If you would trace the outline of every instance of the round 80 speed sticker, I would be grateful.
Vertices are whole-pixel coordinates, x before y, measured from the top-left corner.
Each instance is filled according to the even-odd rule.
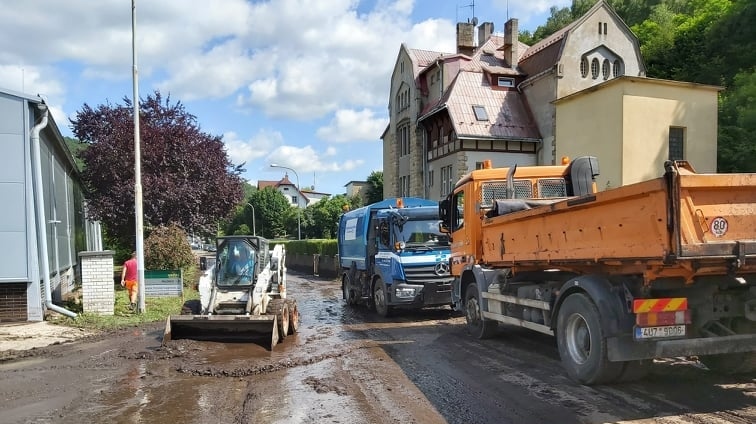
[[[721,217],[717,217],[712,220],[710,225],[710,229],[713,235],[717,237],[721,237],[725,235],[728,230],[728,224],[727,220]]]

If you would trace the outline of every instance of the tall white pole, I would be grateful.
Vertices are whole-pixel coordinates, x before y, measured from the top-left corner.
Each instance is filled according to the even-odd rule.
[[[135,203],[136,245],[138,276],[138,311],[143,314],[146,310],[145,301],[144,263],[143,240],[143,209],[142,200],[141,167],[140,136],[139,115],[138,76],[136,45],[136,9],[135,0],[132,0],[132,44],[133,78],[134,136],[135,156]]]

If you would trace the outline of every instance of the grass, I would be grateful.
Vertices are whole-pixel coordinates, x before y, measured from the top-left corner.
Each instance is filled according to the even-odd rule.
[[[113,330],[121,328],[131,327],[153,322],[164,322],[170,314],[179,314],[185,300],[199,298],[198,293],[195,289],[200,273],[196,270],[191,270],[184,274],[184,292],[182,297],[146,297],[145,302],[145,313],[138,313],[129,309],[129,301],[127,291],[119,285],[115,289],[115,296],[114,315],[109,316],[92,313],[83,313],[81,303],[66,302],[63,306],[67,309],[78,314],[74,319],[62,316],[57,316],[49,321],[53,323],[92,330]]]

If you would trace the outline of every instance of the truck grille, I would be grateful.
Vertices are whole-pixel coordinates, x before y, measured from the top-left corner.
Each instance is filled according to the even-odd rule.
[[[405,275],[408,283],[413,284],[423,284],[427,282],[434,282],[440,285],[449,284],[450,286],[453,279],[449,272],[448,265],[442,271],[440,268],[437,274],[437,265],[409,266],[405,265]]]

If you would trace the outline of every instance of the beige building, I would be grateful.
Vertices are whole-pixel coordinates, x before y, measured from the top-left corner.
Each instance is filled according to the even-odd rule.
[[[558,112],[556,119],[556,138],[561,141],[556,147],[557,157],[596,156],[599,160],[601,174],[597,179],[598,188],[603,189],[647,180],[663,175],[665,160],[688,160],[698,172],[716,172],[716,152],[718,92],[722,88],[698,84],[627,76],[611,80],[592,89],[582,91],[559,99],[554,103]]]
[[[638,144],[627,124],[631,119],[637,128],[685,128],[684,158],[699,162],[701,170],[707,170],[716,160],[716,89],[696,85],[644,79],[645,69],[636,37],[607,3],[600,0],[582,17],[531,47],[518,41],[517,19],[507,21],[502,34],[494,33],[494,23],[486,22],[476,28],[472,23],[457,23],[457,52],[446,53],[412,49],[402,43],[392,75],[389,103],[389,124],[381,137],[384,144],[384,197],[415,196],[438,200],[446,196],[460,177],[489,158],[495,167],[515,165],[547,165],[559,163],[562,156],[607,149],[607,145],[624,146],[611,154],[598,154],[605,183],[618,184],[657,174],[661,168],[641,155],[631,155]],[[642,109],[664,111],[674,102],[699,115],[694,120],[681,125],[679,116],[661,115],[644,118],[638,114]],[[637,99],[611,87],[624,87],[633,81],[649,90]],[[644,139],[644,143],[655,143],[653,150],[668,149],[668,134]],[[588,122],[602,129],[604,140],[578,130]],[[614,102],[625,106],[612,111],[611,123],[600,102]],[[622,168],[622,174],[605,174]],[[693,104],[694,99],[704,99],[701,105]],[[644,106],[631,104],[636,101],[649,103]],[[601,116],[585,111],[601,111]],[[713,128],[698,129],[713,124]]]

